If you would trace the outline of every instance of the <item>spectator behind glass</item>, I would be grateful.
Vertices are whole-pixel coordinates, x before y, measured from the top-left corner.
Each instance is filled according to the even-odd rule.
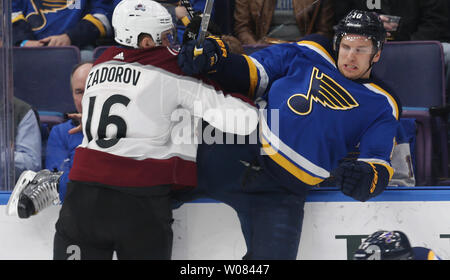
[[[30,0],[14,0],[12,3],[12,19],[13,41],[13,46],[30,47],[55,46],[68,46],[73,45],[79,47],[82,51],[82,57],[83,61],[91,59],[92,51],[95,46],[98,39],[112,37],[112,30],[110,20],[113,7],[113,0],[72,0],[56,2],[51,0],[36,1]]]
[[[38,118],[36,113],[29,104],[15,97],[13,103],[14,109],[14,122],[15,144],[14,154],[15,166],[15,181],[19,178],[22,172],[27,170],[38,171],[41,169],[41,163],[42,159],[41,154],[41,136]]]
[[[236,0],[234,16],[235,18],[235,26],[234,31],[239,40],[244,44],[251,44],[270,43],[290,41],[297,41],[306,35],[313,33],[318,33],[331,38],[332,34],[333,14],[332,6],[329,0],[243,0]]]
[[[72,166],[74,153],[77,146],[81,144],[83,137],[83,133],[79,132],[74,134],[69,134],[69,130],[73,129],[79,124],[77,120],[69,120],[61,124],[54,126],[51,130],[47,144],[46,161],[45,165],[47,170],[56,171],[64,171],[64,174],[61,176],[59,189],[60,199],[62,202],[65,196],[69,172]],[[82,108],[81,103],[84,93],[86,80],[93,65],[91,62],[85,62],[75,66],[70,77],[72,93],[76,109],[78,113],[82,113]]]
[[[442,39],[442,43],[444,54],[445,63],[446,81],[446,96],[447,100],[446,101],[448,105],[449,101],[450,91],[450,3],[446,1],[445,0],[445,5],[446,5],[445,9],[447,17],[447,23],[446,27],[447,33]]]

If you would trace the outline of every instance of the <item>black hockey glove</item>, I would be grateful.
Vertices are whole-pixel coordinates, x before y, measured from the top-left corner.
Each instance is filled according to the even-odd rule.
[[[191,19],[189,23],[186,27],[185,31],[183,35],[183,39],[182,43],[185,44],[190,41],[192,40],[196,40],[201,24],[202,16],[201,18],[201,13],[196,12],[195,16]],[[220,37],[222,33],[220,29],[214,22],[210,21],[208,27],[208,36],[212,35]]]
[[[203,43],[203,52],[195,57],[194,52],[196,41],[194,40],[189,41],[185,44],[183,44],[182,48],[178,56],[178,63],[181,68],[186,75],[191,75],[211,73],[215,71],[220,63],[222,61],[227,57],[229,53],[229,49],[226,43],[222,41],[219,37],[211,36],[208,36]]]
[[[382,193],[387,186],[389,181],[389,172],[385,166],[377,164],[371,164],[361,161],[346,161],[341,163],[335,172],[336,183],[344,194],[353,198],[359,201],[364,202]]]

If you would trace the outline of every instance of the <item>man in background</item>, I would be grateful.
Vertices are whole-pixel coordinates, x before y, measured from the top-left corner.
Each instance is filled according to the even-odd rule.
[[[62,171],[64,172],[60,179],[59,189],[60,199],[63,203],[67,186],[68,176],[73,163],[73,159],[76,147],[80,145],[83,139],[82,131],[72,134],[68,132],[79,125],[79,121],[75,119],[71,119],[63,123],[55,126],[51,129],[47,144],[45,166],[46,169],[53,171]],[[85,62],[75,66],[70,77],[72,94],[77,113],[82,113],[82,108],[81,103],[85,88],[87,77],[93,65],[91,62]]]

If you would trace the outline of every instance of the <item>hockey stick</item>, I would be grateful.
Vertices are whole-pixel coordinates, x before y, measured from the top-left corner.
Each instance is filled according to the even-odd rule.
[[[194,51],[194,57],[196,57],[202,54],[203,52],[203,43],[206,37],[206,35],[208,28],[211,16],[212,8],[213,8],[214,0],[206,0],[204,11],[202,17],[202,18],[199,35],[197,41]]]
[[[194,17],[194,10],[189,0],[181,0],[181,5],[185,7],[191,19]]]

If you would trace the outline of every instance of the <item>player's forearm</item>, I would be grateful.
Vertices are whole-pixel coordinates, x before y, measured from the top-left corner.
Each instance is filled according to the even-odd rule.
[[[217,37],[210,36],[203,42],[201,54],[195,56],[194,51],[197,48],[196,41],[191,40],[184,44],[178,56],[178,64],[184,73],[188,75],[204,75],[220,84],[221,88],[228,92],[239,93],[248,96],[252,98],[257,87],[258,83],[258,70],[253,61],[248,56],[236,54],[230,52],[227,44]]]
[[[224,90],[229,92],[240,93],[249,97],[253,98],[254,93],[257,81],[257,75],[256,68],[252,67],[250,60],[244,55],[239,55],[230,53],[228,57],[223,62],[219,64],[217,70],[207,76],[219,83]]]

